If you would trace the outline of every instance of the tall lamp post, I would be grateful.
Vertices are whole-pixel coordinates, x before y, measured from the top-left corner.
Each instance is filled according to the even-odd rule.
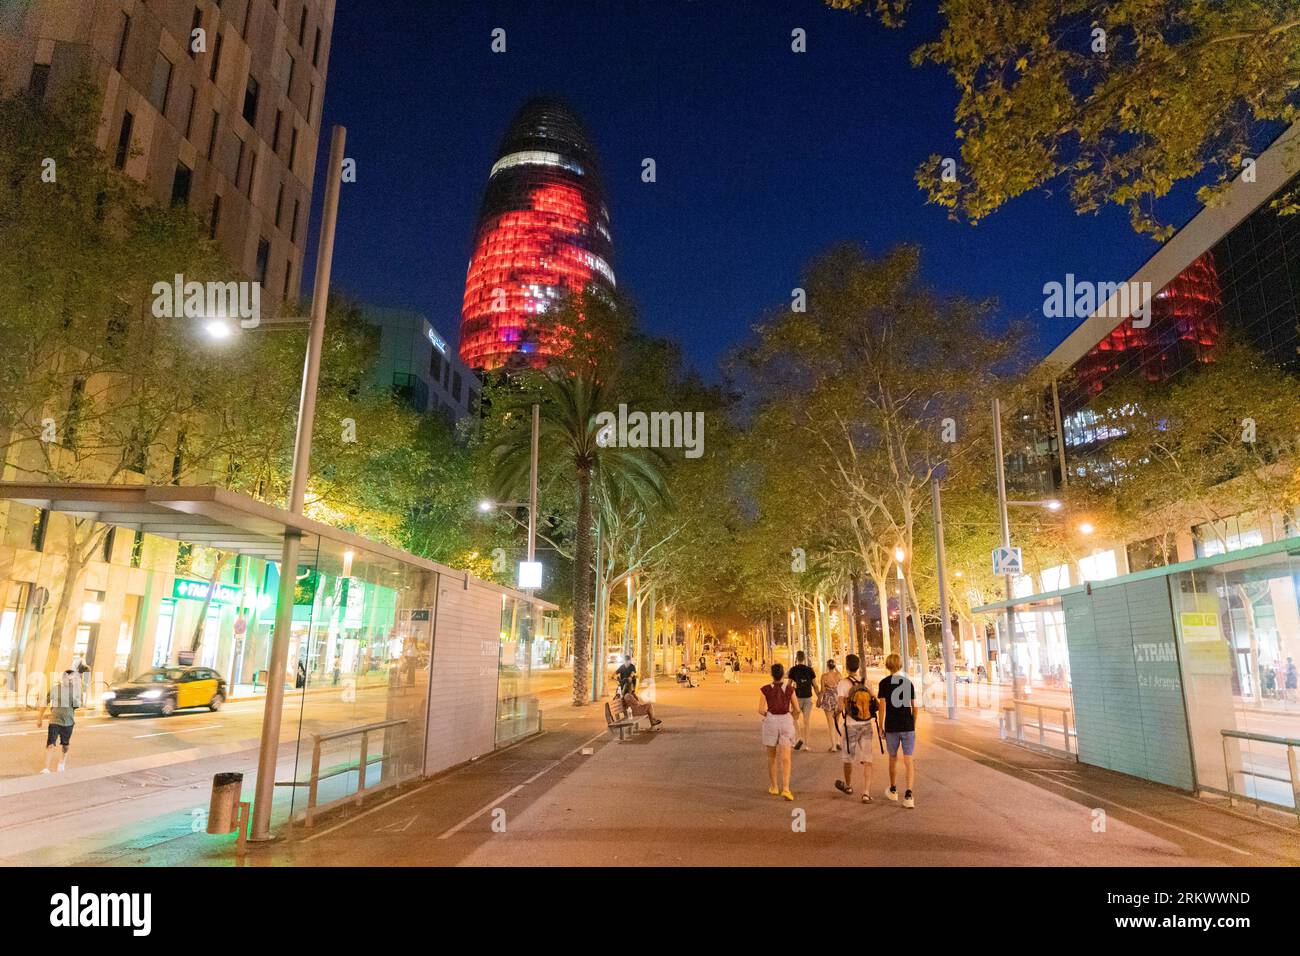
[[[319,239],[309,332],[300,399],[288,509],[294,516],[302,513],[309,470],[316,401],[333,254],[346,135],[345,127],[336,124],[333,128],[321,232]],[[282,547],[275,627],[272,644],[259,754],[250,840],[261,841],[270,840],[270,825],[284,696],[284,686],[301,536],[297,529],[286,528]]]

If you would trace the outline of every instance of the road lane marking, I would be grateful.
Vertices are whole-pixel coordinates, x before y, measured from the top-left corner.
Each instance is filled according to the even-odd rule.
[[[174,731],[159,732],[134,736],[133,739],[142,739],[160,736],[178,734],[219,728],[225,724],[214,724],[212,725],[205,725],[197,727]]]
[[[438,840],[444,840],[454,835],[475,820],[547,773],[559,766],[563,761],[580,752],[591,744],[605,736],[609,732],[605,730],[598,733],[563,756],[552,762],[522,783],[511,789],[439,835]]]
[[[1164,827],[1184,834],[1241,856],[1253,858],[1254,854],[1161,819],[1116,801],[1101,797],[1066,783],[1054,777],[1048,776],[1045,780],[1050,780],[1054,785],[1077,793],[1097,802],[1113,806]],[[1013,770],[1023,772],[1033,772],[1032,768],[1023,768],[998,759],[980,751],[959,744],[945,738],[935,737],[936,741],[968,752]]]

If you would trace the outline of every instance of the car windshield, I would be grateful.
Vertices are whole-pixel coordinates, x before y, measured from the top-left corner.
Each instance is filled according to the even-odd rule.
[[[133,679],[133,683],[145,683],[177,681],[185,672],[180,668],[158,668],[139,675]]]

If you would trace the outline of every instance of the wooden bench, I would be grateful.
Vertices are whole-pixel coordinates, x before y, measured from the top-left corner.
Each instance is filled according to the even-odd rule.
[[[629,714],[620,704],[617,718],[611,707],[610,702],[606,701],[604,705],[604,711],[608,730],[613,734],[617,732],[618,739],[622,741],[635,732],[641,719],[648,720],[648,716],[636,717]]]

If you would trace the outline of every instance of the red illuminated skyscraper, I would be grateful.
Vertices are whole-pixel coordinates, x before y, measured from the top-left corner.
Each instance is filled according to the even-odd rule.
[[[529,366],[540,367],[562,348],[548,315],[563,297],[590,288],[611,293],[615,285],[609,217],[593,149],[578,118],[564,103],[541,97],[527,102],[512,121],[490,174],[477,229],[464,293],[459,350],[463,362],[476,369]]]

